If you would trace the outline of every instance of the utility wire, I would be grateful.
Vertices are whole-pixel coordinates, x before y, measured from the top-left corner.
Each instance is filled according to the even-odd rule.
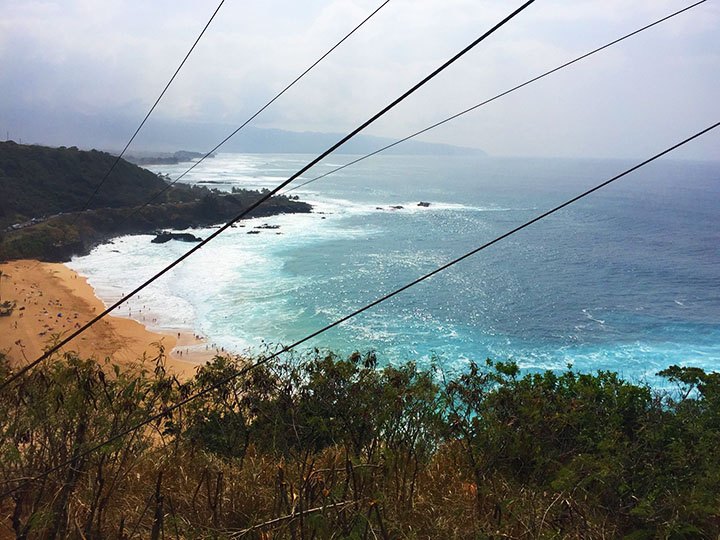
[[[386,5],[388,4],[390,0],[386,0],[347,34],[285,87],[269,101],[253,114],[238,127],[198,160],[191,165],[188,169],[162,189],[159,191],[143,204],[135,209],[125,218],[124,222],[130,219],[158,198],[194,169],[196,167],[220,148],[272,104],[338,47],[351,36]]]
[[[171,85],[212,22],[222,6],[225,0],[221,0],[217,7],[189,50],[156,100],[121,152],[116,158],[111,166],[100,182],[95,188],[93,192],[84,204],[75,219],[76,223],[80,213],[85,211],[118,164],[129,147],[143,127]]]
[[[621,37],[605,45],[595,49],[559,66],[486,100],[425,128],[363,156],[353,160],[341,166],[301,183],[286,190],[281,194],[285,195],[289,193],[355,164],[418,136],[505,96],[593,55],[640,33],[687,11],[707,1],[701,0],[693,4]]]
[[[263,196],[206,238],[129,293],[96,316],[83,326],[47,350],[38,358],[7,378],[0,386],[0,391],[4,390],[13,382],[75,338],[129,299],[193,254],[280,191],[294,180],[385,114],[443,71],[472,49],[531,5],[536,0],[528,0],[522,5],[443,64],[385,107],[330,147],[272,190],[267,192]]]
[[[0,500],[20,489],[32,482],[40,480],[103,447],[114,442],[139,429],[168,415],[186,404],[207,394],[225,385],[236,378],[271,361],[281,355],[372,308],[382,303],[491,246],[603,188],[720,126],[719,121],[638,164],[553,208],[476,248],[450,261],[430,272],[385,295],[274,353],[254,363],[202,390],[188,396],[164,410],[84,451],[36,476],[22,480],[20,484],[0,494]]]

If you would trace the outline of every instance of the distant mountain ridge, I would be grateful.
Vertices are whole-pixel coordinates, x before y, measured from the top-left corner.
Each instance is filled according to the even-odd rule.
[[[129,136],[136,128],[136,124],[125,116],[116,116],[112,118],[89,115],[70,115],[61,111],[52,110],[43,115],[41,122],[35,114],[23,124],[23,141],[52,146],[73,144],[82,148],[100,148],[117,153],[125,144]],[[192,149],[203,153],[207,152],[236,129],[237,125],[226,123],[173,120],[153,117],[143,128],[128,152],[133,155],[173,153],[180,149]],[[343,137],[345,133],[302,132],[247,126],[223,145],[219,152],[256,153],[299,153],[318,154],[334,144]],[[384,153],[398,155],[486,155],[481,149],[410,140],[389,149]],[[342,154],[366,154],[392,143],[396,139],[359,134],[335,152]]]
[[[345,136],[344,134],[315,132],[294,132],[277,129],[255,128],[246,128],[222,147],[224,152],[271,153],[318,153],[328,148]],[[410,140],[388,149],[383,153],[399,155],[487,155],[482,150],[472,148]],[[394,139],[359,134],[334,152],[340,154],[365,154],[370,153],[395,142]]]

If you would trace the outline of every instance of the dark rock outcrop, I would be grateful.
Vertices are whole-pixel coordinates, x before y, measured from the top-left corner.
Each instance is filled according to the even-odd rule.
[[[156,237],[151,240],[152,243],[162,244],[168,242],[172,240],[177,240],[185,242],[200,242],[203,240],[190,233],[175,233],[163,231],[156,233]]]

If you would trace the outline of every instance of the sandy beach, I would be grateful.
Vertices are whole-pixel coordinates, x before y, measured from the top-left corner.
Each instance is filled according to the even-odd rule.
[[[0,301],[14,301],[16,305],[11,315],[0,317],[0,350],[4,351],[12,364],[20,366],[39,357],[48,346],[58,339],[62,339],[83,325],[106,308],[84,278],[63,264],[43,263],[32,260],[22,260],[0,264]],[[80,356],[100,360],[108,357],[120,364],[134,363],[144,358],[151,360],[157,357],[160,345],[168,352],[166,366],[176,374],[184,377],[193,376],[196,367],[213,357],[212,351],[206,350],[194,335],[186,332],[161,333],[151,332],[140,323],[127,318],[107,316],[66,345],[60,352],[76,351]]]

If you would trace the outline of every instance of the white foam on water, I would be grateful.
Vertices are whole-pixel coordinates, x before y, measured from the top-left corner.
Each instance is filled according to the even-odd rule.
[[[314,206],[315,212],[336,213],[344,215],[366,215],[378,212],[405,214],[417,214],[441,212],[507,212],[520,210],[515,208],[484,206],[475,206],[456,203],[436,202],[431,202],[428,207],[418,205],[419,201],[390,201],[358,202],[336,197],[326,197],[317,192],[308,192],[303,194],[302,200]]]
[[[164,276],[118,311],[158,329],[190,328],[207,336],[210,342],[233,352],[256,351],[266,342],[293,341],[375,299],[374,291],[357,293],[374,276],[383,287],[403,272],[420,273],[445,261],[436,238],[423,245],[387,244],[383,238],[399,226],[412,228],[425,215],[433,215],[432,222],[444,223],[444,213],[460,222],[480,223],[493,219],[493,215],[480,213],[527,211],[534,201],[502,202],[497,205],[444,203],[442,189],[425,200],[430,207],[417,206],[420,201],[391,187],[354,192],[335,185],[329,195],[319,183],[293,192],[314,206],[314,214],[293,214],[243,220]],[[446,369],[464,369],[471,360],[482,364],[487,356],[499,360],[516,359],[524,369],[564,369],[570,361],[580,370],[609,369],[649,378],[671,363],[683,363],[716,370],[720,347],[688,338],[688,343],[659,343],[648,340],[613,343],[612,328],[620,328],[611,313],[592,307],[571,322],[576,327],[575,342],[563,334],[555,347],[543,343],[543,338],[527,343],[506,335],[481,317],[473,318],[471,308],[456,320],[421,309],[408,314],[390,303],[378,316],[364,315],[323,336],[321,346],[376,346],[390,357],[430,362],[437,354]],[[72,259],[70,266],[86,276],[107,305],[111,303],[192,247],[176,240],[162,245],[150,244],[151,236],[123,237],[95,249],[89,256]],[[183,180],[213,182],[212,187],[264,188],[274,186],[295,172],[306,161],[299,157],[221,155],[200,165]],[[343,240],[352,251],[354,241],[376,243],[377,251],[368,250],[361,265],[336,248]],[[674,312],[682,312],[686,298],[673,293],[674,303]],[[192,231],[196,236],[207,237],[216,227]],[[260,234],[246,234],[265,223],[280,229],[258,229]],[[586,343],[602,333],[601,343]],[[316,259],[326,265],[313,272]],[[629,312],[643,310],[642,306],[630,305]],[[183,172],[187,164],[179,164],[174,170]],[[330,256],[325,246],[335,246]],[[492,308],[478,304],[478,311]],[[167,172],[167,165],[155,168]],[[377,219],[380,213],[389,219]]]
[[[307,284],[307,279],[294,276],[285,270],[286,254],[292,250],[319,245],[328,240],[366,238],[377,233],[372,229],[342,225],[342,217],[364,213],[364,206],[337,200],[320,202],[315,210],[326,214],[288,214],[242,220],[237,227],[229,229],[131,299],[115,310],[114,315],[134,318],[154,330],[164,331],[182,329],[205,335],[215,344],[235,352],[258,346],[264,338],[286,335],[287,329],[298,323],[305,316],[300,309],[289,306],[287,300],[295,290]],[[86,277],[106,306],[113,304],[193,246],[177,240],[162,244],[151,244],[152,235],[122,236],[97,247],[87,256],[75,258],[67,265]],[[202,238],[212,234],[217,228],[202,228],[188,231]]]

